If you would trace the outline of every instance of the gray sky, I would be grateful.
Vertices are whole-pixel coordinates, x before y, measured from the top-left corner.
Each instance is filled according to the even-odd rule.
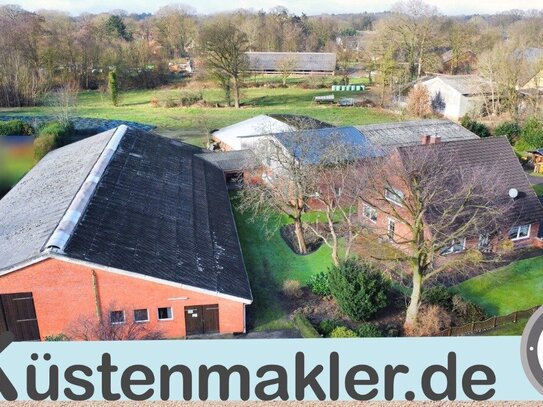
[[[323,13],[368,12],[388,10],[397,0],[274,0],[204,0],[199,2],[189,1],[184,2],[190,4],[200,13],[208,13],[243,8],[262,9],[266,10],[278,5],[284,5],[292,12],[299,13],[304,12],[309,15]],[[102,0],[12,0],[6,1],[0,0],[0,4],[17,4],[28,10],[47,9],[63,10],[72,13],[109,11],[115,9],[123,9],[129,12],[153,12],[161,6],[174,3],[174,0],[110,0],[106,1]],[[426,0],[426,2],[437,6],[444,14],[491,13],[513,9],[541,9],[543,5],[542,0]]]

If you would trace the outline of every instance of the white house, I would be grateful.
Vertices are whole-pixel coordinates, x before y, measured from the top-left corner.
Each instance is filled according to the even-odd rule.
[[[485,104],[492,96],[492,84],[488,81],[476,75],[437,75],[424,79],[414,86],[424,86],[428,91],[432,99],[434,109],[450,119],[457,120],[467,114],[473,114],[478,115],[483,111]]]

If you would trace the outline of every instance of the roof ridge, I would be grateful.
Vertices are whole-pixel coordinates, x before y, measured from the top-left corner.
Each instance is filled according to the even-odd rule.
[[[128,130],[128,126],[123,124],[116,128],[110,139],[82,184],[53,232],[45,244],[43,251],[50,249],[60,252],[64,251],[66,245],[88,205],[94,192],[122,139]]]

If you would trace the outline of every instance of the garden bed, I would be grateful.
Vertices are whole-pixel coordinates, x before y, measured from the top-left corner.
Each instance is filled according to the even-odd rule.
[[[323,241],[307,228],[304,228],[304,237],[306,244],[307,249],[307,253],[302,254],[299,250],[297,238],[295,232],[295,224],[289,224],[281,227],[280,230],[280,234],[283,239],[291,250],[295,253],[299,255],[306,255],[317,251],[322,245]]]

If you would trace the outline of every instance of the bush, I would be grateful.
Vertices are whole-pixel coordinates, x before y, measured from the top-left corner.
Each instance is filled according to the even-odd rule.
[[[368,338],[378,337],[382,337],[383,333],[379,327],[375,324],[371,323],[362,323],[357,329],[357,333],[359,337]]]
[[[539,119],[536,117],[530,117],[525,124],[522,129],[521,135],[521,139],[529,148],[533,149],[537,149],[543,147],[543,120]]]
[[[432,112],[431,102],[431,98],[429,93],[426,87],[422,86],[416,86],[411,89],[407,97],[407,110],[411,115],[422,118],[431,116]]]
[[[70,339],[68,336],[62,333],[55,335],[50,335],[45,337],[45,341],[50,342],[54,342],[69,341]]]
[[[323,335],[325,336],[329,336],[334,329],[342,325],[341,321],[334,319],[326,319],[321,321],[318,327],[318,331]]]
[[[418,317],[416,326],[412,328],[409,332],[405,332],[410,336],[434,336],[443,330],[448,328],[451,326],[452,320],[450,313],[443,308],[437,305],[422,305]]]
[[[341,309],[346,315],[355,320],[367,320],[380,310],[387,306],[388,302],[388,294],[390,287],[390,281],[387,279],[369,263],[360,261],[359,259],[350,259],[337,266],[332,267],[329,273],[329,280],[330,290]]]
[[[506,136],[510,142],[512,144],[516,142],[520,136],[522,130],[518,123],[514,122],[503,122],[496,127],[494,133],[497,136]]]
[[[459,295],[455,295],[452,299],[453,306],[452,310],[454,314],[456,324],[460,326],[470,323],[484,320],[488,318],[487,314],[483,308],[476,304],[466,300]]]
[[[9,121],[0,121],[0,136],[23,135],[30,135],[34,134],[34,130],[32,126],[20,120],[11,120]]]
[[[476,121],[472,119],[468,116],[464,116],[461,120],[461,125],[465,128],[476,134],[481,137],[488,137],[492,135],[488,127],[482,123]]]
[[[331,294],[330,292],[328,272],[323,271],[310,277],[308,284],[309,287],[314,294],[322,296],[327,296]]]
[[[119,105],[119,89],[116,71],[110,71],[108,75],[108,88],[113,106],[115,106],[115,107]]]
[[[34,156],[36,160],[40,160],[51,151],[58,147],[57,138],[53,135],[44,135],[36,138],[33,143],[34,149]]]
[[[300,312],[296,312],[293,318],[293,322],[296,328],[300,331],[301,335],[305,338],[320,338],[321,336],[307,318],[307,317]]]
[[[283,292],[287,297],[294,298],[300,298],[302,295],[301,285],[299,281],[295,280],[285,280],[283,284]]]
[[[200,101],[203,100],[203,95],[201,91],[182,91],[180,94],[179,101],[179,105],[185,107],[191,106]]]
[[[356,332],[344,326],[340,326],[336,327],[332,332],[331,331],[330,338],[356,338],[357,336]]]
[[[452,298],[453,296],[451,292],[448,288],[441,286],[437,286],[427,289],[423,290],[422,295],[422,302],[427,304],[440,306],[448,310],[452,310]]]
[[[53,143],[52,148],[53,149],[67,144],[67,138],[72,135],[75,129],[72,123],[65,124],[58,121],[51,122],[47,122],[41,126],[38,132],[38,138],[46,137],[50,139],[49,141],[45,142],[46,144]]]

